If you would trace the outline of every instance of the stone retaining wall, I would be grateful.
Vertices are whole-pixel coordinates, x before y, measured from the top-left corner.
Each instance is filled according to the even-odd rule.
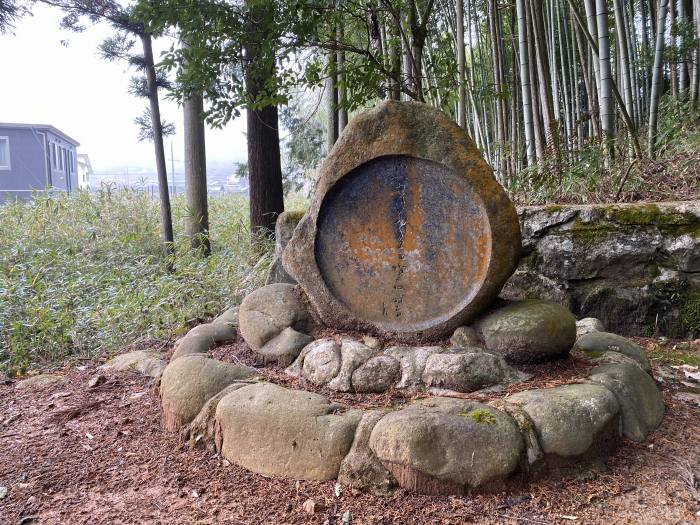
[[[609,331],[626,335],[645,335],[662,334],[671,337],[700,337],[700,201],[685,202],[540,206],[519,208],[522,235],[523,253],[518,269],[505,286],[501,296],[507,299],[541,298],[556,301],[567,307],[578,317],[596,317],[602,319]],[[278,237],[285,246],[300,217],[298,213],[284,213],[278,223]],[[286,280],[289,276],[279,274],[280,265],[277,260],[274,266],[278,273],[271,275],[271,282]],[[283,246],[277,246],[276,254],[281,253]]]
[[[501,296],[508,299],[539,298],[557,301],[566,306],[578,317],[595,317],[603,320],[608,330],[619,334],[643,336],[661,334],[671,337],[700,337],[700,201],[682,202],[524,207],[519,209],[523,243],[523,255],[516,272],[507,283]]]

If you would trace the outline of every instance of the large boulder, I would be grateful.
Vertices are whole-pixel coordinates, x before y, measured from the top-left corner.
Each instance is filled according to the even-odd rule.
[[[648,434],[658,426],[663,419],[665,407],[662,397],[653,379],[638,366],[632,363],[606,364],[594,368],[591,372],[590,380],[603,385],[614,393],[621,407],[623,430],[625,437],[634,441],[641,442],[645,440]]]
[[[418,492],[436,494],[461,493],[470,488],[481,487],[490,482],[508,477],[518,466],[524,451],[524,443],[516,424],[508,415],[491,407],[472,401],[450,398],[432,398],[415,403],[406,408],[386,415],[375,426],[371,434],[369,445],[374,454],[393,475],[402,487]]]
[[[290,284],[276,283],[259,288],[244,298],[239,310],[239,327],[241,334],[248,345],[271,361],[277,356],[282,355],[286,365],[290,364],[309,340],[304,341],[298,337],[298,333],[304,334],[311,328],[312,322],[309,312],[298,287]],[[292,328],[294,332],[289,332],[283,336],[283,341],[274,341],[286,328]],[[285,352],[280,352],[281,343],[286,343]],[[268,343],[272,343],[270,347],[264,348]],[[290,341],[297,343],[289,346]]]
[[[569,306],[578,318],[594,317],[603,320],[607,330],[624,335],[645,335],[651,328],[671,338],[691,338],[698,333],[698,326],[688,322],[683,313],[700,289],[700,200],[678,202],[527,206],[519,209],[524,255],[514,276],[506,285],[502,297],[509,299],[541,298]]]
[[[589,452],[593,455],[606,451],[618,435],[619,429],[619,404],[614,394],[602,385],[596,384],[573,384],[558,387],[520,392],[507,397],[508,402],[520,405],[532,421],[539,438],[543,453],[564,458],[576,457]]]
[[[223,456],[229,460],[252,471],[270,476],[323,481],[336,478],[342,461],[350,449],[362,412],[330,404],[323,396],[308,392],[288,389],[270,383],[259,383],[236,390],[225,397],[218,403],[216,412],[217,446]]]
[[[576,335],[577,339],[586,334],[597,331],[602,332],[606,331],[605,326],[602,321],[596,318],[590,317],[585,318],[581,319],[576,322]]]
[[[427,104],[386,101],[352,119],[322,165],[314,197],[283,254],[283,266],[302,287],[322,321],[328,326],[348,329],[367,328],[405,340],[442,338],[466,323],[489,306],[515,268],[520,254],[520,231],[515,209],[472,141],[453,120]]]
[[[226,310],[226,311],[209,323],[199,325],[190,330],[187,334],[175,343],[174,350],[171,360],[187,355],[205,354],[212,348],[218,345],[234,341],[236,339],[239,313],[238,307],[233,307]]]
[[[470,392],[495,385],[515,382],[522,379],[519,373],[508,365],[502,357],[482,352],[475,353],[467,352],[447,352],[430,355],[427,360],[423,373],[423,381],[425,386],[443,388],[460,392]]]
[[[640,367],[647,372],[650,372],[651,368],[650,362],[643,348],[635,343],[624,337],[615,334],[604,332],[595,331],[584,335],[577,340],[573,349],[582,352],[592,358],[597,358],[608,352],[615,352],[626,356],[636,361]]]
[[[511,363],[533,363],[551,360],[565,356],[574,345],[576,334],[576,319],[567,309],[557,304],[538,300],[526,300],[509,304],[482,317],[476,322],[475,327],[483,340],[487,349],[502,356]]]
[[[251,368],[241,365],[223,362],[198,355],[182,357],[173,361],[166,367],[161,379],[160,390],[161,404],[163,412],[163,424],[167,431],[175,431],[190,423],[198,414],[207,401],[229,385],[237,381],[254,379],[258,374]]]
[[[313,337],[298,331],[288,326],[276,336],[270,340],[258,350],[258,353],[263,356],[265,362],[277,363],[281,366],[288,366],[297,358],[302,349],[313,341]]]

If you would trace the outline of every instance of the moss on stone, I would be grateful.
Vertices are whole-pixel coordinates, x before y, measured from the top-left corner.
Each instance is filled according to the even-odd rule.
[[[649,270],[649,274],[651,278],[655,278],[661,275],[661,270],[660,266],[656,263],[654,263],[650,265]]]
[[[692,213],[673,210],[661,210],[657,204],[650,203],[648,204],[637,204],[630,206],[617,207],[613,206],[609,207],[606,211],[606,215],[609,219],[621,224],[636,225],[668,226],[669,225],[695,225],[700,224],[700,219]]]
[[[549,204],[551,205],[547,205],[542,209],[547,213],[556,213],[564,209],[565,207],[566,206],[555,204]]]
[[[462,412],[458,415],[466,419],[470,419],[474,422],[480,424],[493,425],[497,423],[495,416],[487,409],[481,408],[482,409],[477,409],[467,412]]]
[[[689,293],[684,299],[680,311],[682,321],[689,329],[695,332],[700,332],[700,292]]]
[[[700,366],[700,357],[697,353],[679,350],[667,350],[661,347],[657,347],[649,353],[649,357],[653,360],[664,364],[677,365],[681,365]]]
[[[592,246],[606,240],[611,235],[611,231],[608,224],[601,222],[584,222],[577,216],[572,224],[571,233],[572,241],[577,244],[583,246]]]

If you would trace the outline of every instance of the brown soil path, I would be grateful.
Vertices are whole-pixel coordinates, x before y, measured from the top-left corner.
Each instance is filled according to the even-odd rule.
[[[626,442],[608,461],[605,470],[583,472],[577,479],[537,481],[517,490],[470,497],[430,497],[410,495],[400,490],[385,498],[344,491],[336,498],[334,483],[301,482],[265,478],[230,464],[208,451],[183,449],[175,436],[161,430],[158,397],[149,379],[130,373],[105,373],[107,381],[91,389],[88,382],[98,373],[93,365],[67,373],[67,382],[20,392],[11,384],[0,385],[0,487],[7,487],[8,495],[0,501],[0,524],[290,524],[341,524],[344,511],[351,510],[353,524],[426,524],[511,523],[528,524],[589,523],[692,524],[700,521],[700,407],[675,398],[673,384],[663,383],[668,412],[661,428],[643,445]],[[321,509],[310,515],[301,506],[311,497]]]

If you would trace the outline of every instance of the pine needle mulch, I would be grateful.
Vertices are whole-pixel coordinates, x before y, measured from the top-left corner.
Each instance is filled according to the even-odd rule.
[[[398,491],[385,498],[343,490],[337,498],[334,483],[303,482],[266,478],[231,464],[208,451],[184,448],[175,436],[161,430],[158,395],[148,379],[134,374],[98,372],[91,364],[79,370],[66,370],[66,382],[26,391],[16,390],[13,384],[0,384],[0,486],[8,488],[8,495],[0,501],[0,524],[251,524],[341,524],[342,515],[350,509],[353,524],[451,524],[660,523],[697,523],[700,509],[700,408],[677,400],[665,389],[667,413],[661,427],[643,445],[625,441],[603,467],[583,469],[571,478],[547,478],[494,493],[460,497],[426,497]],[[399,402],[396,393],[355,399],[361,406],[379,406]],[[303,503],[310,498],[317,504],[314,515],[303,511]],[[90,389],[89,382],[98,373],[105,374],[107,380]],[[563,382],[571,371],[561,371]]]

